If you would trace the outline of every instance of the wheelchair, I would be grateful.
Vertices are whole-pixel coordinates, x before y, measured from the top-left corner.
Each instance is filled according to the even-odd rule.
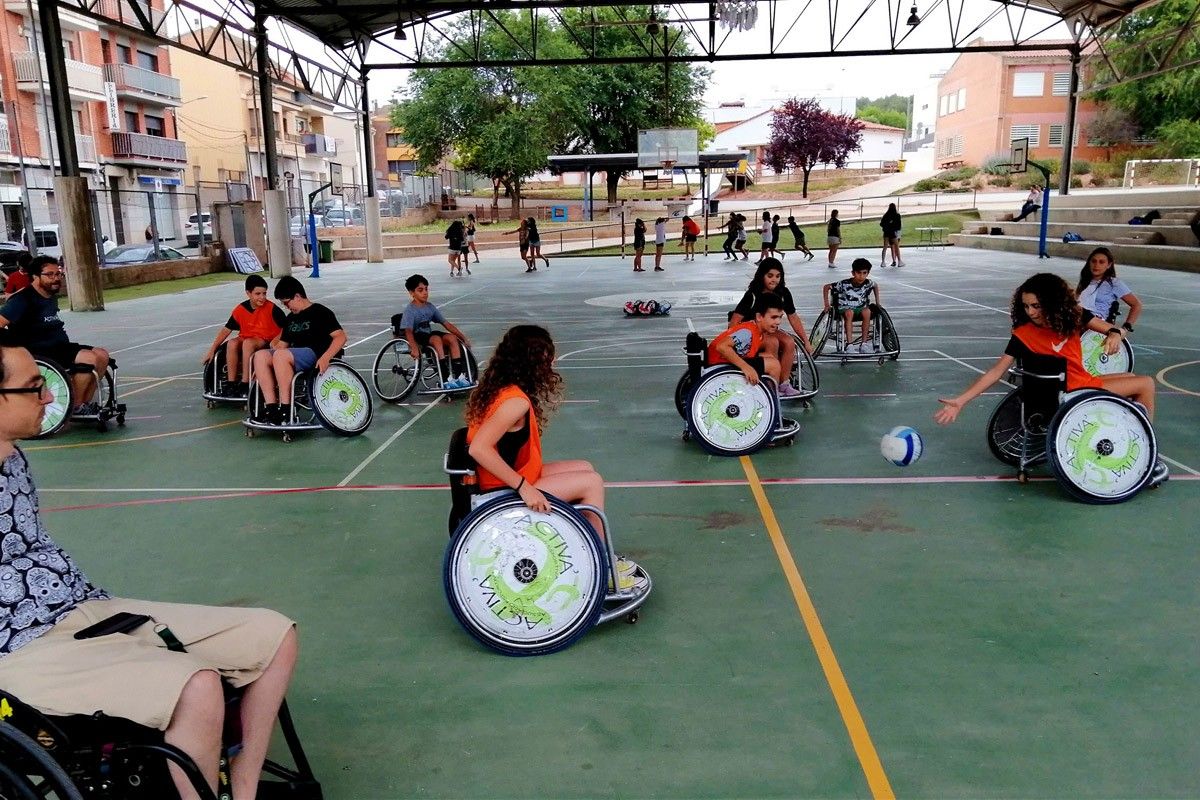
[[[226,366],[227,358],[224,344],[217,349],[213,358],[204,366],[203,375],[203,396],[209,409],[214,408],[220,404],[236,404],[245,405],[249,398],[248,394],[243,394],[232,391],[233,382],[226,380]]]
[[[1130,499],[1147,486],[1152,488],[1166,480],[1166,473],[1155,474],[1158,461],[1157,441],[1151,424],[1141,405],[1100,388],[1066,392],[1066,376],[1059,364],[1038,360],[1017,365],[1011,372],[1018,385],[1000,401],[987,423],[987,439],[990,450],[1001,462],[1017,468],[1018,482],[1027,482],[1030,467],[1047,461],[1060,487],[1072,498],[1091,504],[1114,504]]]
[[[373,409],[370,391],[362,377],[347,363],[336,357],[324,372],[318,373],[315,368],[296,372],[292,379],[292,400],[289,418],[279,425],[257,420],[264,403],[257,380],[251,382],[248,401],[248,415],[243,421],[246,437],[253,437],[259,432],[281,432],[284,443],[292,442],[294,433],[324,429],[343,437],[357,436],[367,429],[372,419]]]
[[[100,433],[107,431],[110,421],[115,421],[117,425],[123,427],[125,423],[126,405],[118,401],[116,375],[117,363],[111,358],[105,373],[98,377],[95,401],[98,406],[97,414],[77,415],[72,413],[71,376],[95,371],[91,365],[77,364],[64,368],[51,359],[35,355],[35,361],[53,399],[45,408],[40,431],[36,438],[46,438],[62,430],[69,421],[93,424]]]
[[[101,713],[60,717],[47,715],[0,690],[0,796],[8,800],[81,800],[85,797],[103,800],[158,800],[178,796],[168,770],[168,762],[174,763],[185,774],[201,800],[235,800],[229,789],[229,761],[239,750],[240,726],[238,720],[240,693],[227,689],[225,743],[222,747],[217,795],[209,788],[195,762],[184,751],[163,741],[163,732]],[[298,737],[285,700],[277,718],[293,767],[267,759],[257,795],[262,798],[289,798],[293,800],[321,800],[323,796]]]
[[[1086,330],[1081,335],[1081,345],[1084,367],[1090,373],[1097,376],[1130,372],[1134,371],[1134,356],[1132,347],[1127,340],[1121,339],[1120,348],[1116,353],[1109,355],[1104,352],[1105,335],[1096,331]]]
[[[693,332],[688,334],[685,350],[688,362],[687,370],[677,383],[675,391],[676,409],[686,424],[681,438],[686,442],[695,438],[704,450],[714,455],[727,456],[749,455],[769,444],[792,445],[800,427],[798,420],[783,417],[776,382],[769,376],[763,376],[757,385],[748,384],[741,370],[730,364],[707,365],[707,340]],[[805,349],[798,344],[797,361],[792,373],[793,385],[802,391],[802,396],[787,399],[809,401],[817,392],[815,363],[805,360],[813,368],[807,384],[796,382],[804,377],[800,355]]]
[[[441,395],[449,399],[458,394],[469,392],[476,386],[478,379],[478,365],[472,353],[465,343],[459,342],[467,368],[468,386],[448,388],[443,384],[453,376],[443,374],[441,363],[432,347],[425,344],[418,356],[414,356],[407,340],[399,327],[400,314],[392,317],[392,339],[381,348],[374,361],[372,376],[376,391],[382,400],[395,403],[402,402],[416,389],[418,395]],[[446,331],[436,330],[437,335],[450,336]]]
[[[852,361],[876,360],[880,366],[887,360],[898,360],[901,350],[900,341],[889,314],[882,306],[874,303],[867,305],[871,312],[870,339],[871,352],[859,353],[856,347],[862,343],[861,336],[845,341],[844,323],[835,293],[831,290],[831,308],[820,313],[809,332],[814,358],[837,359],[843,366]],[[852,332],[858,330],[860,323],[856,320],[852,325]],[[833,352],[826,350],[832,338]]]
[[[470,635],[487,648],[508,656],[546,655],[567,648],[594,626],[622,618],[632,625],[653,588],[649,574],[636,563],[630,573],[620,576],[611,527],[602,511],[590,505],[570,505],[551,495],[546,495],[552,507],[548,515],[531,511],[513,489],[479,493],[474,462],[468,451],[466,427],[453,432],[443,465],[450,482],[452,504],[449,517],[450,540],[443,561],[443,581],[447,599],[455,618]],[[596,514],[603,523],[602,537],[583,515],[584,511]],[[622,587],[621,577],[630,578],[631,585]]]

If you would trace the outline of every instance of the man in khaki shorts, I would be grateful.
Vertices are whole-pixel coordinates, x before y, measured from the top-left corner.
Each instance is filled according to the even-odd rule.
[[[234,687],[245,687],[241,705],[243,747],[231,767],[232,792],[236,798],[254,798],[269,740],[296,661],[297,641],[294,622],[271,610],[173,604],[115,598],[90,583],[68,554],[51,540],[38,517],[38,499],[24,454],[14,442],[37,434],[45,407],[52,399],[30,353],[0,332],[0,688],[49,715],[89,714],[99,711],[164,731],[165,740],[190,754],[215,792],[224,712],[222,678]],[[150,619],[129,631],[76,640],[74,634],[119,612],[147,615]],[[182,798],[197,797],[189,782],[173,764],[170,771]],[[168,650],[177,641],[187,652]]]

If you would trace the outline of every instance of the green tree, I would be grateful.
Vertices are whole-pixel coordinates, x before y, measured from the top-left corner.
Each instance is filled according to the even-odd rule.
[[[911,96],[894,94],[878,98],[858,97],[856,104],[856,117],[863,119],[908,130],[909,116],[912,100]],[[891,112],[900,116],[888,116],[885,112]]]
[[[856,113],[857,118],[879,124],[906,130],[908,123],[906,113],[885,109],[873,105],[859,108]]]
[[[1185,119],[1179,119],[1163,124],[1157,129],[1156,134],[1159,143],[1156,149],[1156,154],[1164,158],[1200,158],[1200,121]]]
[[[1112,150],[1117,147],[1131,144],[1138,134],[1138,127],[1127,111],[1114,105],[1106,105],[1100,107],[1096,115],[1087,126],[1087,139],[1106,149],[1106,160],[1111,158]]]
[[[1143,131],[1154,131],[1164,124],[1180,119],[1196,119],[1200,112],[1200,69],[1190,67],[1171,70],[1162,74],[1124,84],[1095,93],[1096,99],[1122,109],[1137,121]],[[1166,0],[1127,18],[1119,26],[1114,41],[1106,45],[1109,55],[1122,71],[1132,71],[1152,65],[1153,61],[1174,38],[1175,34],[1191,16],[1200,0]],[[1174,64],[1200,59],[1200,43],[1193,32],[1183,43],[1175,55]],[[1093,61],[1093,67],[1102,81],[1105,76],[1103,62]]]

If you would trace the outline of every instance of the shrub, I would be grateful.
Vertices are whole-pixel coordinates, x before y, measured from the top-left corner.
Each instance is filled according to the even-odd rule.
[[[982,174],[976,174],[970,181],[970,186],[973,190],[980,191],[985,189],[987,185],[987,178]]]
[[[1152,166],[1149,176],[1152,182],[1160,184],[1169,184],[1182,183],[1186,180],[1187,172],[1189,165],[1184,163],[1160,163]]]
[[[951,184],[947,181],[936,177],[923,179],[917,182],[914,187],[915,192],[926,192],[943,190],[947,189]]]
[[[944,189],[944,193],[965,193],[973,191],[970,187],[965,186],[951,186],[951,187]]]
[[[1083,183],[1082,178],[1078,176],[1072,176],[1070,179],[1070,188],[1083,188]]]
[[[1071,172],[1073,176],[1088,174],[1091,172],[1092,166],[1088,161],[1080,159],[1072,161]]]
[[[1115,185],[1116,181],[1112,179],[1099,176],[1093,174],[1090,180],[1090,185],[1093,187],[1101,187]]]
[[[1054,174],[1060,172],[1061,168],[1061,161],[1055,158],[1041,159],[1033,159]]]
[[[1008,187],[1012,185],[1012,177],[1006,173],[1002,174],[992,175],[988,181],[991,186],[1004,187]]]
[[[968,180],[980,172],[977,167],[964,166],[955,169],[939,172],[935,177],[941,180],[950,182]]]
[[[1096,162],[1091,165],[1091,173],[1094,178],[1108,179],[1116,176],[1116,169],[1112,163],[1104,161],[1105,162]]]
[[[982,171],[989,175],[996,176],[1005,176],[1009,175],[1010,153],[995,153],[987,158],[983,163]]]
[[[1043,185],[1043,179],[1040,173],[1035,170],[1015,176],[1015,184],[1017,188],[1027,190],[1034,187],[1039,187]]]

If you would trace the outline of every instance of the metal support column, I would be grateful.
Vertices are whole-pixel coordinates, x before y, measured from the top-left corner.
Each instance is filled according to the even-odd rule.
[[[1079,68],[1081,57],[1081,48],[1077,43],[1070,47],[1071,59],[1071,67],[1067,105],[1067,114],[1063,140],[1063,155],[1060,171],[1059,195],[1069,195],[1074,142],[1074,133],[1078,100]],[[1043,218],[1047,211],[1043,209]]]
[[[70,101],[61,28],[57,2],[41,2],[37,6],[51,100],[51,108],[59,158],[61,166],[60,174],[65,177],[78,177],[80,173],[73,123],[74,118]]]
[[[277,189],[278,179],[278,158],[274,122],[272,81],[269,74],[268,39],[265,23],[266,15],[257,4],[255,10],[256,66],[259,96],[260,121],[266,166],[266,190]]]
[[[363,156],[363,182],[365,186],[364,211],[364,221],[366,236],[367,262],[380,264],[383,260],[383,249],[380,213],[380,201],[375,192],[373,139],[368,88],[368,70],[364,68],[360,71]]]

